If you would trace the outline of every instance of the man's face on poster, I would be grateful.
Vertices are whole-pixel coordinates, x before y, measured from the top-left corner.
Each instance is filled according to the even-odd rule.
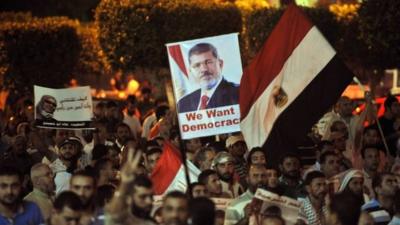
[[[48,96],[49,97],[44,97],[43,104],[43,110],[48,113],[53,114],[56,109],[57,105],[56,99],[52,97]]]
[[[190,70],[192,75],[196,82],[200,85],[201,89],[207,90],[213,88],[217,84],[220,79],[223,66],[223,60],[216,58],[212,53],[212,51],[208,51],[202,53],[190,55]]]

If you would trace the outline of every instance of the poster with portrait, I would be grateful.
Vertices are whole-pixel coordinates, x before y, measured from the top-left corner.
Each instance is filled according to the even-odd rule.
[[[36,127],[60,129],[80,129],[89,128],[91,120],[93,116],[93,112],[92,99],[89,86],[60,89],[54,89],[38,86],[34,86],[35,116]]]
[[[239,86],[242,73],[242,66],[237,33],[167,44],[166,46],[168,53],[170,68],[173,84],[181,135],[183,139],[189,139],[193,138],[240,131],[240,112],[238,103],[239,99]]]
[[[294,225],[297,221],[299,219],[299,215],[301,203],[298,201],[288,197],[278,195],[274,193],[261,189],[257,189],[255,196],[252,200],[251,205],[253,212],[258,210],[258,213],[254,213],[251,217],[250,215],[249,225],[254,225],[263,224],[263,220],[266,216],[271,215],[280,215],[285,221],[287,225]]]

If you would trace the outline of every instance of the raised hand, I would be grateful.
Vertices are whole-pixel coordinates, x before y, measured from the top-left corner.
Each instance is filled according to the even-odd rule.
[[[134,180],[136,171],[139,166],[142,154],[142,152],[140,149],[128,148],[127,159],[121,170],[121,183],[126,183],[131,182]]]

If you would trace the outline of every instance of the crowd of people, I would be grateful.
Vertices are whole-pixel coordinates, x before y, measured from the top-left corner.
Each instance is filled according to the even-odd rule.
[[[124,102],[108,101],[97,101],[94,108],[93,130],[46,129],[35,127],[33,103],[29,96],[18,101],[10,108],[1,114],[0,171],[0,225],[39,225],[106,224],[225,225],[250,224],[252,215],[261,218],[252,224],[263,225],[283,225],[290,224],[280,210],[273,207],[261,212],[255,209],[254,197],[257,190],[262,189],[281,196],[285,196],[300,201],[300,207],[295,216],[296,224],[323,225],[364,225],[379,224],[400,225],[400,219],[400,138],[400,104],[396,97],[390,96],[385,100],[385,114],[376,120],[373,104],[368,100],[364,111],[359,115],[353,115],[354,103],[348,97],[341,97],[336,105],[316,125],[310,134],[315,161],[311,164],[305,163],[300,149],[284,155],[279,162],[270,162],[265,150],[258,148],[249,149],[240,133],[227,134],[181,141],[175,113],[164,99],[153,100],[149,89],[144,88],[141,99],[130,95]],[[152,172],[163,153],[163,146],[168,142],[201,171],[196,181],[189,184],[186,191],[178,190],[155,196],[153,188]],[[224,208],[216,207],[216,199],[229,199],[229,204]]]

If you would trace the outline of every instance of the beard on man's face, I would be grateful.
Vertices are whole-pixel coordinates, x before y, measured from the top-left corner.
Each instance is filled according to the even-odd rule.
[[[136,206],[133,202],[131,205],[131,210],[132,214],[140,218],[142,218],[147,219],[151,217],[150,215],[152,207],[153,206],[145,207],[147,208],[143,208]]]
[[[220,174],[218,172],[218,175],[219,179],[225,182],[229,182],[228,183],[232,181],[233,179],[233,175],[227,172],[226,173]]]

